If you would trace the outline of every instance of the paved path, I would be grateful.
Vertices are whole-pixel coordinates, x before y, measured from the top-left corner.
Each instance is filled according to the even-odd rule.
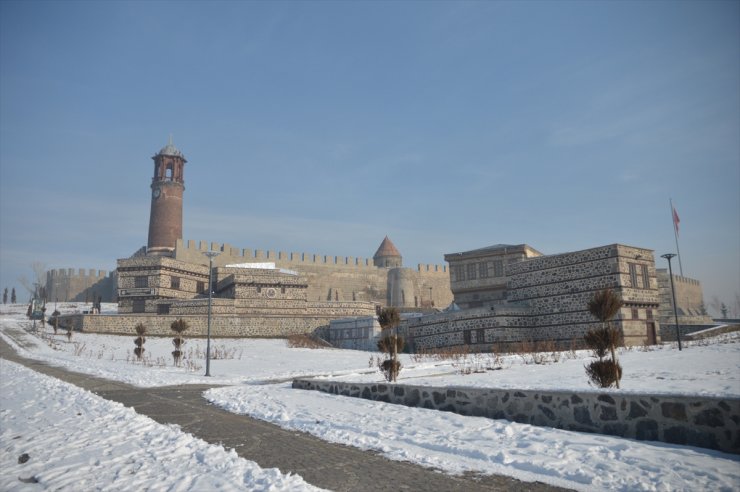
[[[490,491],[494,490],[535,491],[563,490],[545,484],[521,482],[505,476],[450,476],[411,463],[389,460],[374,452],[362,451],[355,448],[326,442],[305,433],[285,430],[273,424],[224,411],[208,403],[201,395],[209,386],[199,385],[175,386],[143,389],[122,383],[73,372],[20,356],[0,337],[0,357],[22,364],[34,370],[86,389],[106,399],[119,402],[161,423],[179,425],[182,430],[208,442],[222,445],[227,449],[234,448],[241,457],[255,462],[264,468],[278,468],[285,473],[289,472],[301,475],[306,481],[316,486],[337,491],[389,491],[412,490],[457,491]],[[21,343],[33,343],[22,333],[5,332]]]

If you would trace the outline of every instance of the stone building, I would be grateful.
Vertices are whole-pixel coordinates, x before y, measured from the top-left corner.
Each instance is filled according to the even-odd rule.
[[[615,244],[585,250],[546,256],[526,245],[499,245],[466,252],[444,255],[450,263],[455,304],[467,308],[407,320],[402,326],[408,340],[415,350],[453,346],[467,345],[487,350],[494,344],[505,346],[512,343],[551,340],[562,346],[570,346],[572,342],[580,340],[589,329],[599,326],[599,322],[587,311],[587,304],[595,292],[608,288],[616,292],[625,303],[613,323],[623,332],[626,345],[655,344],[659,339],[658,309],[659,305],[658,284],[652,250]]]
[[[138,321],[148,324],[150,334],[169,333],[169,319],[186,316],[199,327],[190,332],[201,333],[206,318],[209,274],[213,276],[212,316],[215,336],[278,336],[311,332],[337,318],[373,315],[378,305],[391,305],[403,310],[430,309],[436,305],[445,305],[452,301],[447,267],[436,265],[419,265],[414,269],[404,267],[401,254],[388,237],[384,238],[372,259],[300,253],[291,253],[234,248],[227,244],[186,241],[182,240],[185,156],[171,141],[152,157],[154,163],[148,240],[147,245],[128,258],[118,259],[117,280],[119,315],[114,322],[103,316],[95,318],[77,317],[74,322],[79,329],[97,331],[129,333]],[[212,260],[213,270],[209,271],[210,260],[204,253],[219,252]]]
[[[667,269],[657,269],[660,300],[659,317],[661,329],[661,334],[664,340],[676,340],[676,324],[675,317],[677,313],[679,327],[681,334],[687,334],[702,330],[716,325],[706,311],[704,303],[702,286],[698,280],[678,275],[673,275],[673,285],[675,290],[676,304],[677,308],[675,314],[673,307],[673,298],[669,273]]]

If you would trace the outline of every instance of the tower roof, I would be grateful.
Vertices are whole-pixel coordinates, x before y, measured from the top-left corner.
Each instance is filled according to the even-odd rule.
[[[383,240],[375,254],[373,258],[393,256],[397,257],[401,257],[401,254],[395,246],[387,236],[385,236],[384,240]]]
[[[181,157],[179,158],[185,159],[185,158],[181,151],[175,147],[172,141],[172,136],[170,135],[169,139],[168,144],[161,149],[160,150],[157,155],[163,155]]]

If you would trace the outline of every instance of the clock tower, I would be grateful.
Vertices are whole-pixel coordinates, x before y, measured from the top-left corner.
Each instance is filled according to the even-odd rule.
[[[174,250],[177,239],[182,239],[182,214],[184,183],[184,166],[187,161],[182,153],[174,146],[170,137],[169,143],[153,156],[154,164],[154,174],[151,185],[151,206],[147,250],[147,254],[169,256]]]

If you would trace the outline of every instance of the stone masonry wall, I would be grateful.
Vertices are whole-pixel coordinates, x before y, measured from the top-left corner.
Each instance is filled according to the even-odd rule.
[[[227,244],[177,240],[174,259],[184,262],[207,265],[209,260],[202,253],[209,250],[220,251],[220,255],[213,258],[214,266],[223,266],[230,264],[257,262],[272,262],[278,267],[297,271],[306,279],[309,286],[307,294],[308,301],[362,301],[373,302],[383,305],[389,305],[388,276],[390,268],[375,267],[371,258],[344,256],[335,256],[295,252],[269,251],[235,248]],[[446,265],[434,265],[420,264],[415,268],[403,268],[413,276],[414,292],[406,292],[407,306],[413,306],[415,297],[419,305],[428,300],[431,292],[435,306],[446,306],[453,300],[449,284],[449,276]]]
[[[60,317],[60,326],[71,326],[76,331],[82,332],[127,335],[135,336],[134,326],[142,322],[147,328],[147,336],[170,336],[172,332],[170,326],[174,320],[183,319],[188,322],[189,328],[185,333],[185,337],[205,337],[207,333],[207,315],[152,315],[140,314],[94,315],[75,314]],[[246,316],[211,316],[211,337],[284,337],[294,334],[305,334],[324,326],[328,326],[332,318],[325,316],[304,316],[298,317],[261,315],[252,317]]]
[[[411,386],[393,384],[359,383],[298,379],[293,381],[292,388],[322,391],[328,393],[423,408],[454,412],[462,415],[504,419],[520,423],[584,432],[597,433],[648,441],[656,441],[714,449],[740,455],[740,399],[732,398],[605,392],[575,392],[480,388]]]

